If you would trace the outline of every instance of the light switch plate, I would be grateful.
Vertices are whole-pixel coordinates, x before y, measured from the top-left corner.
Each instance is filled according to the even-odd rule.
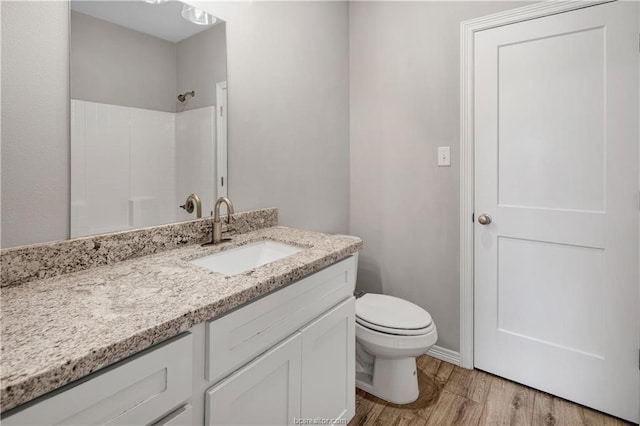
[[[440,166],[449,167],[451,164],[450,153],[450,149],[449,145],[444,147],[438,147],[437,156],[438,154],[438,166]]]

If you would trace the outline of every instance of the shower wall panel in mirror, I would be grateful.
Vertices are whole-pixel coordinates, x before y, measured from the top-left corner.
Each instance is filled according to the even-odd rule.
[[[191,192],[201,197],[203,216],[210,215],[215,199],[226,194],[226,130],[226,90],[226,38],[224,21],[202,26],[183,18],[183,10],[189,7],[180,2],[110,1],[73,1],[71,5],[70,61],[71,65],[71,237],[123,230],[193,219],[197,210],[189,213],[181,207]]]

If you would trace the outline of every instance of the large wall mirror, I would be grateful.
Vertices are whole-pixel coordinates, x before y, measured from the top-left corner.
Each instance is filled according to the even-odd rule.
[[[81,1],[71,0],[70,58],[71,116],[70,136],[71,158],[71,176],[70,237],[74,237],[143,227],[197,218],[195,209],[190,213],[181,207],[192,192],[202,200],[202,216],[210,216],[216,197],[226,195],[227,158],[226,111],[227,72],[225,24],[205,12],[177,1],[150,0],[144,1]]]

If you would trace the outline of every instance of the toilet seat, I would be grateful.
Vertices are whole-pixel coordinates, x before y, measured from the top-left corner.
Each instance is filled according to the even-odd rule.
[[[376,324],[370,323],[360,318],[356,317],[356,323],[371,330],[383,333],[392,335],[407,336],[414,336],[426,334],[430,331],[432,327],[426,326],[428,327],[417,329],[402,329],[387,327]]]
[[[377,294],[366,294],[356,300],[356,321],[362,326],[379,332],[396,335],[412,336],[425,334],[429,332],[429,329],[432,323],[432,319],[429,313],[420,307],[408,301],[392,296]]]

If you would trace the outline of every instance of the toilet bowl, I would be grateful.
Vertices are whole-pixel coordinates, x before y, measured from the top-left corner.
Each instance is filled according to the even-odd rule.
[[[428,312],[413,303],[392,296],[376,294],[365,294],[356,300],[356,386],[365,391],[389,402],[400,404],[410,403],[418,399],[419,391],[415,358],[427,352],[437,342],[437,330]]]

